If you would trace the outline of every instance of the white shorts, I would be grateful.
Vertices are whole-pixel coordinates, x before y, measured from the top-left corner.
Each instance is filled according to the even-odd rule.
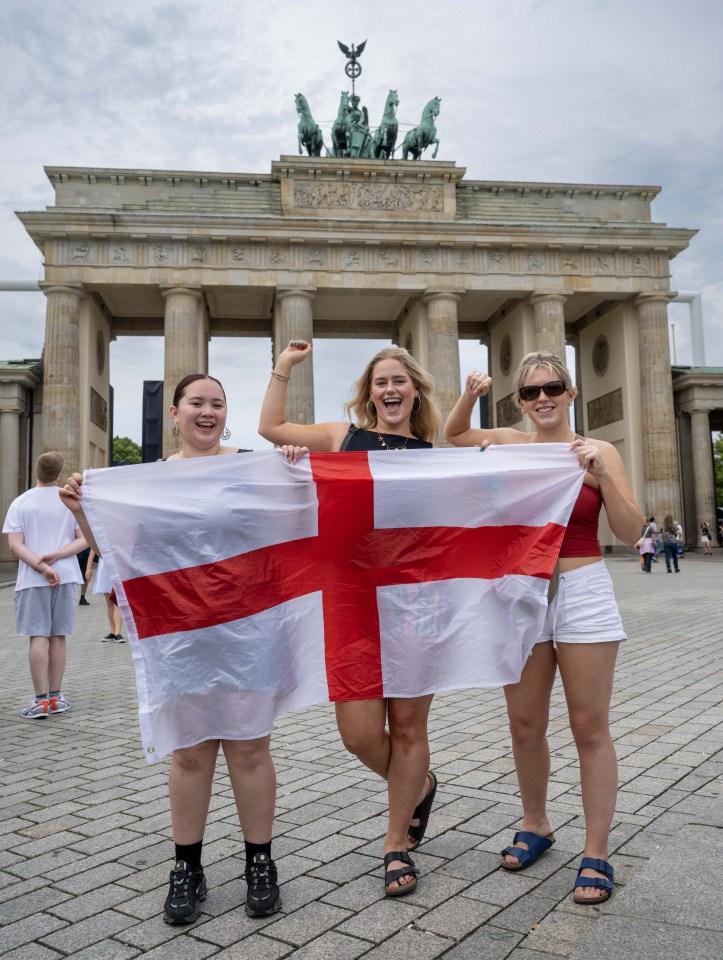
[[[68,636],[74,633],[80,585],[73,583],[62,583],[55,587],[30,587],[15,592],[16,629],[19,636]]]
[[[627,639],[614,595],[611,578],[604,562],[600,561],[560,574],[557,594],[549,606],[541,636],[537,642],[572,643],[588,643],[622,641]]]

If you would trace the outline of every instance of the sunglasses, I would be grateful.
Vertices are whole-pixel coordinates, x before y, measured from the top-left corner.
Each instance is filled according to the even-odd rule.
[[[554,380],[540,386],[534,385],[529,385],[521,386],[518,391],[519,397],[524,401],[534,401],[539,397],[541,392],[544,392],[547,398],[558,397],[571,388],[562,381],[558,380]]]

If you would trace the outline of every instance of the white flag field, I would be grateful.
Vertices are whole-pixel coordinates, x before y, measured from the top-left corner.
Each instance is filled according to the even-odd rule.
[[[141,736],[148,761],[208,739],[251,739],[269,734],[277,717],[310,704],[382,697],[414,697],[435,692],[516,683],[544,623],[549,582],[584,472],[566,443],[456,449],[313,454],[290,466],[278,450],[86,471],[83,506],[107,567],[128,629],[137,682]]]

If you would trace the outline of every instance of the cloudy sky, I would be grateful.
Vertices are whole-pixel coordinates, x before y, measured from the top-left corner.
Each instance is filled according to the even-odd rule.
[[[399,121],[416,124],[425,101],[439,94],[443,107],[437,123],[441,146],[438,158],[466,166],[468,179],[572,181],[663,186],[652,208],[655,221],[701,230],[687,251],[672,262],[674,290],[702,292],[708,365],[723,366],[723,5],[717,0],[446,0],[369,0],[344,5],[335,0],[214,0],[103,0],[3,0],[0,16],[0,99],[3,117],[0,150],[0,280],[42,279],[42,257],[13,213],[52,205],[53,193],[42,165],[97,166],[269,173],[271,160],[296,150],[295,92],[305,92],[318,122],[332,120],[345,79],[337,39],[349,44],[368,39],[358,88],[376,123],[389,87],[399,90]],[[268,378],[270,347],[267,341],[232,339],[211,342],[211,371],[226,384],[234,439],[244,446],[265,446],[255,434],[260,399]],[[162,379],[162,340],[126,338],[111,345],[111,373],[116,399],[115,432],[140,440],[140,397],[143,379]],[[40,356],[44,328],[44,297],[38,293],[0,293],[0,360]],[[348,388],[360,368],[360,344],[317,341],[315,368],[318,419],[339,419]],[[686,306],[670,307],[678,363],[691,362]],[[484,363],[484,351],[473,343],[462,346],[462,371]],[[373,353],[378,343],[367,342],[363,357]]]

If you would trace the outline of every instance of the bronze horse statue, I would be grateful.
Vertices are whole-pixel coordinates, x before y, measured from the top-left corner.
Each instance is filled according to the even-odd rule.
[[[332,143],[332,156],[337,157],[344,157],[349,156],[350,148],[350,130],[349,103],[350,95],[348,91],[342,91],[341,94],[338,113],[332,127],[331,137]]]
[[[436,136],[437,131],[433,121],[440,112],[440,97],[435,97],[427,103],[423,111],[420,125],[407,132],[402,145],[403,159],[407,160],[410,152],[413,160],[419,160],[424,150],[431,144],[435,144],[432,160],[436,157],[439,146],[439,141]]]
[[[313,118],[307,100],[301,93],[296,93],[295,98],[296,110],[300,117],[298,128],[298,151],[301,155],[305,146],[309,156],[320,156],[323,145],[323,134]]]
[[[396,116],[396,109],[399,104],[397,90],[389,90],[381,123],[377,129],[374,136],[371,149],[372,156],[377,159],[388,159],[392,157],[395,149],[398,129],[398,122]]]

